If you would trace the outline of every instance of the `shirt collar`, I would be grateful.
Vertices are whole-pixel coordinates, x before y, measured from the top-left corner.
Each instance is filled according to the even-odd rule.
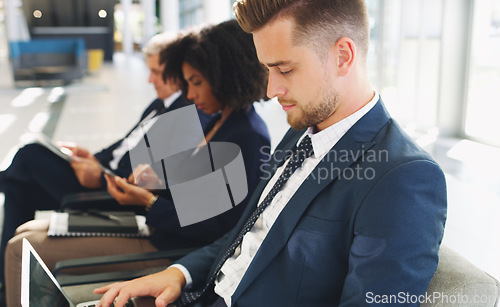
[[[164,104],[165,108],[171,107],[169,106],[181,95],[181,91],[180,90],[172,94],[166,98],[164,100]]]
[[[324,156],[342,137],[355,123],[373,108],[380,98],[379,94],[374,90],[374,95],[370,102],[354,113],[340,121],[332,125],[321,131],[314,133],[314,128],[310,126],[297,142],[297,146],[306,135],[309,135],[311,139],[315,158],[319,158]]]

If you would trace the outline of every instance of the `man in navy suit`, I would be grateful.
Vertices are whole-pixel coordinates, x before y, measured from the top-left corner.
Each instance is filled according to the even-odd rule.
[[[235,14],[241,26],[248,32],[252,32],[259,60],[269,69],[268,97],[278,97],[292,128],[285,136],[273,154],[267,178],[263,179],[250,198],[247,209],[234,229],[216,242],[184,257],[162,272],[142,278],[97,289],[96,293],[104,293],[100,306],[107,306],[116,298],[115,306],[121,307],[130,296],[151,295],[156,297],[156,306],[162,306],[175,301],[180,305],[200,304],[204,306],[358,306],[380,303],[416,305],[425,299],[424,293],[438,265],[438,253],[444,230],[447,203],[444,173],[432,157],[412,141],[389,115],[378,93],[373,90],[368,77],[366,63],[369,40],[369,23],[365,0],[243,0],[235,3]]]
[[[13,235],[18,226],[32,219],[36,210],[59,209],[62,198],[66,195],[74,193],[96,190],[106,190],[107,185],[103,173],[99,167],[99,163],[111,169],[119,176],[128,177],[132,171],[129,154],[129,144],[143,137],[144,130],[136,128],[150,119],[169,111],[186,106],[186,102],[181,95],[178,85],[169,80],[164,81],[162,75],[165,64],[160,64],[159,59],[160,52],[174,37],[169,34],[158,34],[150,40],[143,50],[148,68],[150,72],[148,82],[154,85],[158,97],[146,108],[139,121],[126,136],[110,146],[93,155],[85,148],[74,146],[69,147],[78,159],[69,164],[39,144],[29,144],[20,149],[16,154],[10,166],[4,171],[0,173],[0,190],[5,194],[4,213],[4,218],[0,251],[0,279],[4,277],[3,271],[5,247],[8,241]],[[203,128],[208,122],[210,117],[201,111],[198,112]]]

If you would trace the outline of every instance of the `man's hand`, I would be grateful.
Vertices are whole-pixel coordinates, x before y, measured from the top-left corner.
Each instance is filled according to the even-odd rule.
[[[114,302],[114,307],[123,307],[130,298],[141,296],[152,296],[156,298],[155,307],[165,307],[170,303],[174,302],[180,295],[182,289],[186,282],[184,276],[181,271],[176,268],[168,268],[161,272],[149,275],[129,281],[111,284],[94,290],[95,294],[104,294],[99,302],[98,307],[107,307]]]
[[[96,159],[88,150],[82,147],[77,146],[75,143],[65,142],[59,142],[56,144],[60,147],[62,147],[67,148],[71,150],[74,156],[87,159]]]
[[[81,185],[87,188],[97,189],[101,187],[101,183],[100,180],[102,172],[96,159],[90,159],[84,158],[74,157],[72,163],[71,161],[71,166],[74,170],[76,176]]]
[[[117,177],[112,178],[105,173],[105,177],[107,182],[107,189],[110,195],[117,200],[119,204],[124,205],[141,205],[146,206],[154,195],[146,189],[134,185],[127,182],[127,180],[123,178]]]

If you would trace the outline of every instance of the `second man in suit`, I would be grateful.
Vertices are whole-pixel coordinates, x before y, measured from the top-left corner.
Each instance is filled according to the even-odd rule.
[[[175,35],[166,33],[153,36],[143,49],[149,73],[148,82],[153,85],[158,97],[146,108],[137,124],[124,137],[108,147],[95,154],[91,154],[87,149],[77,146],[69,147],[79,159],[70,164],[57,156],[39,144],[29,144],[18,150],[10,166],[4,171],[0,173],[0,191],[5,194],[4,215],[0,253],[0,280],[3,281],[3,272],[5,248],[9,239],[13,236],[17,227],[33,218],[36,210],[51,210],[58,209],[64,196],[74,193],[98,190],[106,190],[107,186],[102,172],[97,163],[99,163],[109,168],[119,176],[129,176],[132,171],[129,155],[129,143],[134,140],[138,141],[143,135],[143,131],[137,128],[139,124],[164,113],[186,106],[187,102],[182,96],[178,85],[168,80],[164,81],[162,75],[165,64],[160,64],[160,53],[168,43],[175,39]],[[208,123],[211,117],[199,110],[199,117],[203,127]]]

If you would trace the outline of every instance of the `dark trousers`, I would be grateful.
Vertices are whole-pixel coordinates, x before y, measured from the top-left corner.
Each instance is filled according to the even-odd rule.
[[[65,195],[89,190],[80,185],[69,163],[54,154],[39,144],[29,144],[19,150],[16,154],[10,166],[0,174],[0,189],[5,195],[3,228],[0,249],[0,279],[4,280],[4,256],[7,243],[13,236],[17,227],[26,222],[33,219],[36,210],[54,210],[59,208],[62,199]]]

